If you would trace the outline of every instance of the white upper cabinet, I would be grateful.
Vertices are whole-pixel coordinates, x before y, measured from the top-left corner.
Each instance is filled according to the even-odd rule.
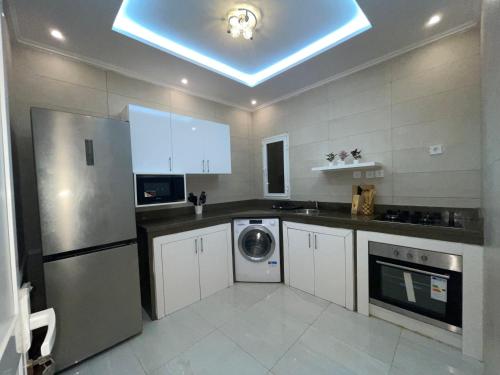
[[[205,172],[215,174],[231,174],[231,159],[230,136],[229,126],[207,121],[203,121],[205,139],[204,146],[204,157],[206,165]]]
[[[183,173],[203,173],[204,147],[205,140],[199,125],[200,120],[189,117],[176,114],[172,114],[171,121],[173,143],[172,143],[174,158],[175,167],[181,169]]]
[[[172,114],[172,130],[174,165],[182,167],[182,172],[186,173],[201,174],[231,174],[231,166],[230,130],[228,125],[221,124],[180,115]]]
[[[230,130],[228,125],[197,119],[187,116],[155,110],[134,105],[129,105],[124,112],[124,119],[129,121],[131,126],[131,132],[133,167],[134,173],[176,173],[199,174],[231,174],[231,159]]]
[[[133,172],[136,174],[145,174],[149,173],[156,174],[169,173],[173,172],[172,138],[171,127],[171,113],[156,110],[134,105],[128,105],[122,117],[130,123]]]

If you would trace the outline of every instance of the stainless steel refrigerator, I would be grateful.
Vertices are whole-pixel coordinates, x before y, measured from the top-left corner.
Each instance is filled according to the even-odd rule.
[[[55,308],[57,322],[56,329],[57,336],[53,354],[57,370],[61,370],[110,347],[142,331],[142,326],[133,183],[129,124],[120,121],[33,108],[31,113],[40,221],[47,306]]]

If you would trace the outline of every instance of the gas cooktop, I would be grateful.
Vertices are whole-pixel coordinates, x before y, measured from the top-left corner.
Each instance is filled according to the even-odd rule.
[[[451,212],[423,211],[397,210],[387,210],[387,211],[375,217],[375,220],[389,222],[411,224],[418,225],[435,226],[455,228],[463,228],[463,219],[462,215],[455,212]]]

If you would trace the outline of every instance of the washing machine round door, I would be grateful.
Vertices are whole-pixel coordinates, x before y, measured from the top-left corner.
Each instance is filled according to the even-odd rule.
[[[275,247],[275,242],[272,234],[265,226],[250,226],[241,232],[238,241],[239,250],[243,257],[248,260],[254,262],[261,262],[266,260],[273,255]]]

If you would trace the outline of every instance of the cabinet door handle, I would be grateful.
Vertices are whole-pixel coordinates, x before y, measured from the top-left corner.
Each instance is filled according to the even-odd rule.
[[[193,240],[195,241],[195,254],[199,253],[198,252],[198,240],[197,239]]]
[[[311,247],[311,233],[308,233],[308,245],[310,249]]]
[[[169,157],[169,170],[172,171],[172,159],[173,158]]]
[[[205,160],[202,161],[202,167],[204,173],[205,171]]]
[[[210,166],[209,162],[211,161],[207,160],[207,168],[209,173],[210,171]]]
[[[317,239],[317,235],[315,233],[314,236],[314,243],[315,249],[318,249]]]
[[[200,238],[201,251],[203,254],[204,249],[203,244],[203,237]]]

